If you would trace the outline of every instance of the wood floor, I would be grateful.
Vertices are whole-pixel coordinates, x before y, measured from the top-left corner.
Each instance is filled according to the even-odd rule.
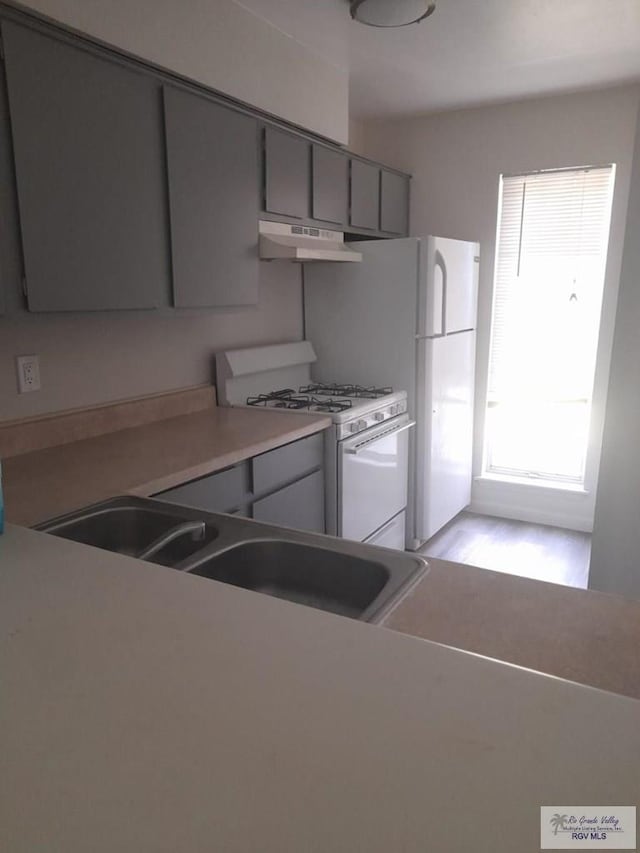
[[[422,555],[534,579],[580,588],[587,589],[591,541],[590,534],[553,527],[463,512],[440,531],[419,550]]]

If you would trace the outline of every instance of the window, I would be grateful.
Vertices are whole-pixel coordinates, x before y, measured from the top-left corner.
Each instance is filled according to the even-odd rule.
[[[527,477],[578,484],[583,483],[612,198],[614,166],[541,172],[501,178],[485,436],[484,472],[514,477]]]

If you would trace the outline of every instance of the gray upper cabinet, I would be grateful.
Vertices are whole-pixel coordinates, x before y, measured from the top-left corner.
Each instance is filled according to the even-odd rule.
[[[257,251],[257,223],[259,204],[258,126],[256,120],[217,104],[199,95],[171,87],[164,87],[164,94],[171,232],[174,302],[177,307],[212,307],[257,304],[259,263]]]
[[[312,217],[317,220],[323,221],[343,227],[348,224],[349,180],[349,161],[347,156],[340,152],[317,145],[313,145],[312,154],[312,172],[313,176],[312,195]]]
[[[265,169],[264,178],[265,210],[269,213],[304,219],[310,216],[310,205],[311,165],[310,154],[311,144],[305,139],[268,127],[265,131]]]
[[[0,64],[0,303],[0,313],[22,307],[21,285],[25,287],[27,309],[33,312],[151,309],[173,305],[180,308],[249,306],[259,303],[258,219],[260,215],[301,225],[332,228],[375,236],[404,235],[408,230],[408,177],[307,136],[272,125],[245,109],[236,109],[195,84],[182,86],[165,74],[39,23],[35,29],[27,24],[3,19],[0,23],[4,62]]]
[[[169,264],[160,83],[152,77],[106,60],[87,51],[10,22],[2,22],[2,26],[29,310],[52,311],[150,308],[166,300],[169,288]]]
[[[355,227],[375,230],[379,230],[380,178],[380,169],[374,165],[357,160],[351,160],[351,205],[350,224]]]
[[[385,232],[401,235],[406,235],[408,231],[409,193],[409,179],[402,175],[382,169],[381,174],[380,211],[380,229]]]

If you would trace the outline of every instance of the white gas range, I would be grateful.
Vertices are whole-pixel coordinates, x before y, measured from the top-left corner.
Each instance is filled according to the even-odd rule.
[[[414,425],[407,414],[407,393],[384,387],[370,387],[313,381],[311,375],[316,356],[310,341],[222,352],[216,358],[218,401],[223,405],[269,408],[283,413],[304,412],[323,413],[332,419],[332,425],[325,433],[325,502],[327,533],[350,539],[400,549],[405,547],[405,514],[407,502],[407,471],[410,428]]]

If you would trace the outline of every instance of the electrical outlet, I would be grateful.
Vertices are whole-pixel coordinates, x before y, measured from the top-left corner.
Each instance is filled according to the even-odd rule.
[[[40,381],[39,360],[37,355],[26,355],[16,357],[16,361],[18,382],[18,390],[20,394],[40,390],[41,386]]]

